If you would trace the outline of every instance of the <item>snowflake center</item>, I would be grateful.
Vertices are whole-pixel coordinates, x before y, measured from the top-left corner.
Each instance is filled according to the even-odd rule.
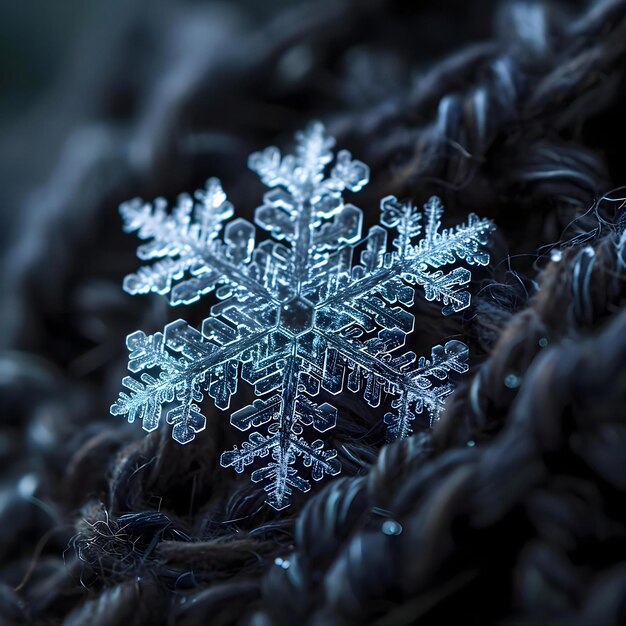
[[[280,306],[279,323],[279,327],[284,331],[291,335],[296,337],[303,334],[309,330],[314,326],[315,316],[315,311],[313,305],[305,299],[301,297],[296,297]]]

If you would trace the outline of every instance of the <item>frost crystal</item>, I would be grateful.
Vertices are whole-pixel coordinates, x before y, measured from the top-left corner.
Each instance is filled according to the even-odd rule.
[[[153,263],[126,277],[123,288],[131,294],[156,293],[169,296],[172,305],[189,304],[214,290],[217,299],[199,332],[180,319],[151,336],[138,330],[127,337],[130,375],[122,380],[125,387],[110,412],[127,416],[129,423],[140,417],[147,432],[158,428],[163,407],[175,441],[188,444],[206,425],[199,405],[207,394],[220,409],[227,410],[240,378],[253,386],[258,399],[230,416],[232,426],[251,433],[239,448],[222,453],[221,464],[240,472],[253,463],[252,482],[263,483],[268,503],[278,510],[288,506],[293,488],[308,492],[311,483],[298,471],[303,465],[313,480],[341,472],[336,450],[325,449],[322,440],[308,435],[326,432],[336,425],[337,411],[331,404],[315,400],[319,393],[338,394],[346,388],[361,393],[370,406],[377,407],[386,393],[394,395],[390,410],[384,417],[390,438],[409,436],[417,414],[428,413],[432,425],[453,385],[446,380],[450,371],[465,373],[468,348],[456,339],[433,348],[429,359],[404,350],[406,336],[414,330],[414,317],[406,308],[412,306],[415,286],[423,288],[426,299],[442,301],[444,315],[468,308],[470,271],[458,264],[486,265],[490,258],[482,248],[492,227],[489,221],[470,215],[466,224],[441,231],[442,204],[435,196],[426,203],[423,214],[392,196],[382,199],[380,224],[362,236],[362,210],[343,201],[343,191],[358,192],[369,180],[369,168],[342,149],[328,175],[334,140],[326,135],[322,124],[316,123],[297,135],[295,155],[282,156],[275,146],[250,156],[249,166],[269,189],[255,213],[255,224],[271,235],[255,244],[255,226],[242,218],[231,220],[233,209],[216,178],[194,196],[182,195],[170,213],[163,198],[150,205],[136,199],[120,206],[125,229],[148,241],[138,248],[138,258]],[[386,239],[392,233],[391,249]]]

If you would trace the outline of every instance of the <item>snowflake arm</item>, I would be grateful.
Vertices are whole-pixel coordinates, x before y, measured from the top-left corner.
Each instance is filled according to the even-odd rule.
[[[170,294],[171,305],[192,303],[222,284],[227,284],[266,299],[272,299],[272,293],[258,282],[250,278],[248,265],[254,245],[254,227],[244,219],[232,220],[224,230],[223,239],[218,238],[225,222],[233,215],[233,206],[227,201],[218,179],[208,179],[205,189],[196,192],[196,202],[188,195],[182,193],[173,212],[168,213],[166,200],[159,198],[152,204],[135,199],[119,206],[125,232],[137,232],[139,239],[150,240],[138,248],[139,259],[156,262],[142,267],[135,273],[128,275],[124,281],[124,289],[132,295],[154,292],[163,295]]]
[[[416,353],[399,351],[405,344],[405,334],[397,330],[381,330],[376,337],[363,342],[358,342],[333,334],[320,332],[327,345],[327,356],[321,376],[323,387],[332,393],[342,391],[346,377],[349,391],[358,392],[363,388],[364,399],[372,406],[379,406],[384,392],[396,395],[391,407],[398,410],[386,413],[384,420],[388,427],[388,439],[408,436],[412,431],[412,424],[425,408],[430,416],[429,425],[436,421],[443,407],[443,400],[454,388],[447,380],[449,372],[463,373],[467,372],[468,347],[460,341],[452,340],[432,348],[431,358],[420,357],[416,363]]]
[[[301,360],[298,356],[297,342],[293,342],[281,385],[282,394],[273,396],[267,400],[256,400],[250,405],[232,414],[231,424],[241,430],[248,430],[253,426],[257,428],[269,422],[268,437],[253,431],[242,447],[222,453],[221,464],[225,467],[233,466],[236,471],[241,472],[258,458],[271,456],[272,460],[264,467],[252,472],[252,482],[264,482],[269,504],[278,510],[288,507],[293,487],[305,493],[311,486],[309,481],[298,476],[293,466],[297,458],[301,458],[304,466],[311,469],[311,477],[315,480],[321,480],[325,474],[334,475],[339,473],[340,467],[335,450],[323,450],[323,440],[318,439],[309,444],[301,435],[304,426],[311,426],[322,432],[335,426],[336,418],[336,409],[327,404],[318,405],[302,392],[307,386],[301,374],[300,367]]]
[[[432,197],[424,207],[427,219],[425,236],[416,244],[412,243],[421,233],[421,214],[410,204],[402,204],[392,195],[381,200],[381,223],[389,229],[397,230],[397,236],[393,241],[394,253],[386,253],[386,238],[379,227],[373,227],[367,239],[372,242],[358,265],[342,268],[343,282],[329,289],[330,296],[317,306],[321,309],[330,305],[338,306],[366,293],[383,289],[387,283],[399,277],[406,283],[423,287],[427,300],[443,301],[442,313],[446,315],[463,310],[470,305],[470,295],[464,288],[471,280],[471,271],[460,266],[447,273],[442,270],[428,272],[427,267],[438,268],[463,260],[469,265],[486,265],[489,261],[489,254],[482,249],[488,241],[489,234],[493,229],[493,224],[470,213],[467,223],[439,232],[442,205],[438,198]]]
[[[167,423],[173,425],[173,438],[181,444],[189,443],[205,426],[205,419],[199,412],[199,405],[205,394],[211,396],[219,408],[228,409],[232,395],[236,392],[238,363],[250,359],[269,334],[268,330],[242,337],[224,346],[219,346],[215,341],[215,335],[211,341],[180,319],[167,325],[162,333],[147,336],[140,330],[128,336],[127,343],[129,351],[129,370],[133,373],[143,372],[138,380],[130,376],[124,378],[123,383],[130,393],[122,392],[111,408],[112,415],[125,415],[131,424],[137,418],[142,419],[144,429],[149,432],[158,428],[163,405],[173,405],[167,413]],[[160,374],[155,376],[148,372],[159,368]]]

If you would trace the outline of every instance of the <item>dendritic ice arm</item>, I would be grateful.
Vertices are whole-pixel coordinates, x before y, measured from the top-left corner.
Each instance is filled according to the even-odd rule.
[[[413,291],[402,288],[402,283],[423,288],[426,299],[440,301],[444,304],[441,312],[445,315],[461,311],[470,305],[470,294],[465,288],[471,278],[471,271],[464,267],[457,267],[449,271],[438,269],[450,264],[485,265],[489,264],[489,254],[483,249],[494,227],[490,221],[470,214],[466,223],[440,232],[443,207],[438,197],[431,197],[424,207],[426,223],[422,237],[422,215],[411,203],[401,203],[392,195],[381,200],[381,223],[386,229],[376,226],[371,229],[366,239],[367,249],[362,252],[360,263],[352,265],[352,252],[346,245],[329,259],[325,281],[317,281],[316,288],[323,297],[317,308],[341,308],[346,304],[375,292],[391,305],[397,299],[407,306],[412,305]],[[392,252],[387,252],[387,235],[389,230],[396,230]],[[404,302],[392,295],[399,292],[406,294]]]
[[[130,423],[139,417],[142,421],[144,430],[151,432],[159,426],[163,406],[168,406],[166,422],[173,426],[172,437],[183,445],[193,440],[196,434],[205,428],[205,419],[198,406],[206,394],[212,397],[218,408],[228,409],[231,397],[237,390],[239,364],[257,357],[261,346],[267,346],[269,331],[259,326],[252,332],[248,328],[233,337],[231,328],[219,320],[210,318],[205,321],[202,334],[180,319],[167,325],[162,333],[147,336],[140,330],[128,336],[127,341],[129,352],[129,370],[134,374],[142,373],[139,378],[125,377],[123,383],[130,393],[122,392],[111,408],[112,415],[125,415]]]
[[[452,340],[443,345],[439,345],[432,348],[430,360],[420,356],[416,369],[406,373],[405,384],[401,384],[397,387],[396,396],[391,404],[393,410],[385,414],[384,418],[390,440],[409,436],[413,430],[413,423],[417,417],[423,413],[424,409],[428,412],[430,427],[438,419],[444,405],[444,400],[454,389],[454,385],[447,381],[449,372],[455,372],[461,374],[467,372],[469,368],[466,362],[469,355],[468,347],[463,342]]]
[[[402,279],[410,283],[415,283],[423,288],[427,300],[443,301],[444,306],[441,312],[446,315],[463,310],[470,305],[470,293],[463,288],[470,282],[471,274],[468,269],[459,267],[448,273],[441,270],[429,273],[424,266],[436,269],[457,262],[463,262],[469,265],[486,266],[489,262],[490,256],[483,248],[488,242],[489,234],[494,228],[490,221],[470,214],[466,223],[440,231],[443,207],[439,198],[433,196],[424,206],[426,222],[424,237],[403,257],[396,255]],[[395,198],[390,197],[382,201],[383,213],[387,204],[396,204]],[[403,210],[412,214],[416,211],[412,205],[404,205]],[[398,229],[402,233],[404,229]]]
[[[137,254],[140,259],[153,262],[128,275],[124,281],[124,289],[132,295],[152,292],[170,296],[171,305],[191,303],[224,284],[229,295],[234,291],[272,300],[272,292],[263,283],[250,275],[250,264],[255,238],[254,225],[240,218],[223,225],[233,214],[233,208],[226,198],[218,179],[208,179],[205,189],[197,191],[194,200],[186,194],[179,196],[176,207],[168,213],[166,200],[159,198],[152,204],[137,199],[121,204],[120,211],[126,232],[137,232],[138,238],[149,241],[138,248]]]
[[[347,380],[347,389],[353,392],[362,392],[364,399],[373,407],[379,406],[385,394],[395,395],[391,405],[393,411],[386,413],[384,420],[387,426],[388,438],[393,439],[409,436],[413,430],[413,422],[425,409],[429,416],[426,425],[432,425],[439,417],[445,399],[455,388],[447,379],[450,372],[463,373],[467,372],[468,347],[460,341],[452,340],[432,348],[431,358],[419,357],[412,351],[402,352],[405,341],[405,334],[397,329],[379,331],[376,336],[361,342],[329,332],[320,332],[326,347],[326,356],[321,374],[322,386],[331,393],[339,393]]]
[[[293,487],[305,493],[312,487],[310,481],[299,475],[294,465],[299,458],[304,466],[310,469],[311,479],[319,481],[326,475],[335,475],[341,472],[336,450],[325,450],[321,438],[308,443],[302,434],[306,427],[312,427],[319,432],[324,432],[336,426],[337,409],[326,403],[318,404],[305,391],[316,393],[317,389],[311,387],[312,380],[302,371],[297,342],[289,342],[283,361],[282,373],[275,369],[274,384],[268,391],[279,392],[265,400],[261,399],[231,415],[231,424],[242,431],[255,429],[241,447],[222,453],[221,464],[225,467],[232,467],[239,473],[259,459],[268,459],[264,466],[252,472],[252,482],[264,484],[268,503],[278,511],[289,505]],[[267,380],[266,372],[251,363],[247,374],[252,376],[251,380]],[[265,426],[267,434],[259,433],[258,429]],[[264,391],[269,384],[264,383]]]

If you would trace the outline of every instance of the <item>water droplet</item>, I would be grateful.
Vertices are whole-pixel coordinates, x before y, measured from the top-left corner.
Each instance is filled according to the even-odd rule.
[[[474,440],[468,440],[466,444],[469,447],[474,447],[476,444]]]
[[[562,258],[562,254],[560,250],[553,249],[550,254],[551,261],[555,262],[559,262]]]
[[[539,346],[543,348],[547,346],[549,342],[547,338],[543,337],[541,338],[540,338],[538,342]]]
[[[17,488],[18,492],[22,498],[27,499],[31,498],[34,494],[36,490],[38,485],[38,481],[36,475],[31,473],[23,476],[19,481]]]
[[[276,65],[277,77],[280,82],[286,84],[292,83],[302,79],[311,68],[313,63],[313,53],[309,46],[303,44],[295,46],[289,50],[281,57]]]
[[[274,564],[284,569],[288,569],[290,565],[290,564],[289,560],[285,559],[283,559],[280,557],[276,557],[274,560]]]
[[[506,376],[504,380],[505,386],[511,389],[515,389],[519,387],[521,383],[521,377],[511,373]]]
[[[398,535],[402,533],[403,529],[402,525],[398,522],[392,519],[389,519],[384,521],[381,527],[381,531],[386,535],[393,536]]]

